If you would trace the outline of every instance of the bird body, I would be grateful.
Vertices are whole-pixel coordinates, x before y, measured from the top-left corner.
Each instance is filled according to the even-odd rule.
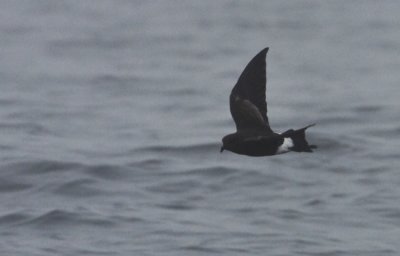
[[[296,130],[291,129],[281,134],[273,132],[270,127],[267,115],[266,90],[266,55],[269,48],[265,48],[252,59],[247,65],[240,76],[230,95],[230,110],[236,125],[236,133],[226,135],[222,140],[221,152],[225,149],[238,154],[253,156],[267,156],[285,153],[292,151],[299,152],[312,152],[311,148],[317,148],[313,145],[309,145],[305,138],[305,130],[315,124]]]

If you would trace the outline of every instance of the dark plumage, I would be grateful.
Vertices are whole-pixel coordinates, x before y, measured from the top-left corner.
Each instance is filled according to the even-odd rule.
[[[222,139],[223,145],[221,148],[221,152],[225,149],[240,154],[252,156],[265,156],[285,153],[290,151],[301,152],[312,152],[312,148],[317,148],[313,145],[309,145],[305,138],[305,130],[315,124],[296,130],[291,129],[281,134],[273,132],[270,127],[267,115],[266,90],[266,55],[269,48],[265,48],[254,57],[247,65],[240,76],[230,95],[230,110],[237,129],[236,133],[227,135]]]

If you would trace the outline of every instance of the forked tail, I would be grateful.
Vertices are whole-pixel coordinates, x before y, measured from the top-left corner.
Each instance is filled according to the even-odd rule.
[[[284,137],[288,137],[292,139],[293,143],[293,145],[290,149],[291,151],[300,152],[314,152],[311,150],[317,148],[317,146],[315,145],[309,145],[305,137],[305,130],[310,127],[314,126],[316,124],[312,124],[298,130],[294,130],[292,129],[287,131],[282,134]]]

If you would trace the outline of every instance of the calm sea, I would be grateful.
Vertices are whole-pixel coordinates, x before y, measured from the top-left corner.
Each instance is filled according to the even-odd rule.
[[[0,1],[0,254],[9,256],[92,255],[172,255],[247,255],[396,256],[400,254],[400,99],[400,3],[396,1],[227,1],[52,1],[9,1]],[[314,154],[288,154],[272,157],[252,158],[219,151],[222,137],[235,129],[229,110],[228,99],[230,91],[245,66],[254,55],[269,45],[267,97],[270,123],[276,132],[318,123],[308,131],[309,142],[320,146]]]

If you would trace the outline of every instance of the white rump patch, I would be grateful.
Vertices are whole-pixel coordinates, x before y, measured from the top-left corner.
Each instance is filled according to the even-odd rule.
[[[289,147],[290,148],[294,146],[293,141],[291,138],[284,138],[284,140],[282,144],[282,145],[279,146],[277,150],[276,154],[281,154],[289,152],[290,151]]]

